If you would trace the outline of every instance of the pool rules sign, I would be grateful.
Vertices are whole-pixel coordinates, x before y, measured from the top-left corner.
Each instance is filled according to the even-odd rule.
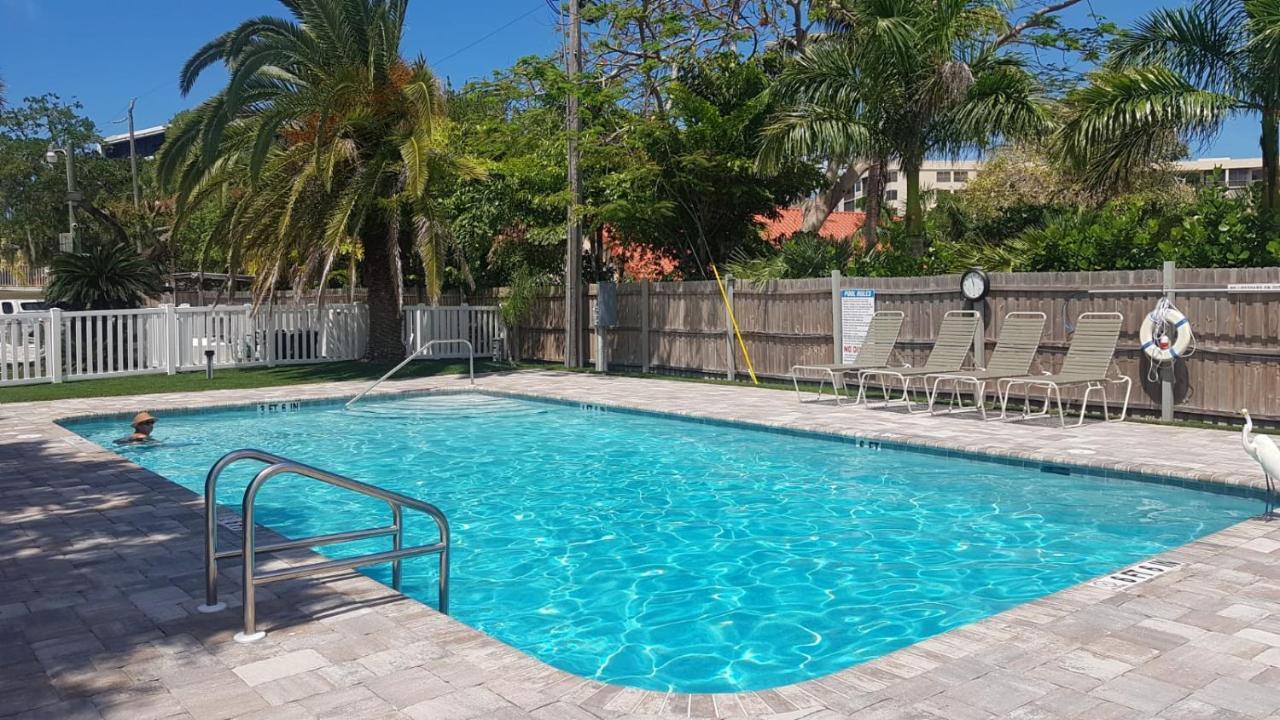
[[[842,363],[852,363],[859,352],[866,337],[872,317],[875,312],[875,291],[870,289],[841,289],[840,294],[842,349]]]

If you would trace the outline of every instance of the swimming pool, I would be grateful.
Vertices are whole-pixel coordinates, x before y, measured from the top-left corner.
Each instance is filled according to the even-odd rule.
[[[294,412],[261,414],[254,407],[160,416],[156,447],[114,447],[128,421],[110,417],[64,422],[64,426],[184,486],[201,493],[205,471],[221,454],[240,447],[261,448],[432,502],[447,512],[454,534],[451,610],[456,618],[561,669],[599,680],[657,690],[716,692],[765,689],[825,675],[1196,539],[1261,511],[1261,500],[1184,486],[1041,471],[1039,467],[987,462],[809,435],[474,393],[371,400],[348,412],[338,403],[303,405]],[[267,485],[258,498],[259,521],[289,536],[328,533],[385,522],[384,504],[303,479],[281,477]],[[426,602],[435,603],[435,562],[426,558],[404,562],[404,591]],[[255,468],[249,462],[224,474],[218,501],[234,508]],[[407,544],[433,538],[431,521],[409,516]],[[345,548],[350,552],[387,548],[382,539]],[[388,583],[389,569],[378,566],[368,574]]]

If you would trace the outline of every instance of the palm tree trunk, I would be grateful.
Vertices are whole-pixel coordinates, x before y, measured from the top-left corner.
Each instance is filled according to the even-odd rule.
[[[375,362],[393,362],[404,358],[405,350],[402,338],[402,318],[396,284],[402,282],[395,271],[396,265],[391,253],[400,251],[398,246],[379,223],[371,223],[374,227],[367,228],[363,235],[365,283],[368,295],[367,301],[369,316],[369,338],[364,360]]]
[[[923,208],[920,186],[920,168],[921,162],[918,157],[904,157],[901,166],[901,171],[905,174],[906,194],[905,229],[912,255],[918,258],[924,255],[926,248],[926,240],[924,235]]]
[[[865,216],[863,228],[863,251],[878,247],[878,228],[882,212],[883,203],[885,172],[885,163],[883,158],[878,158],[869,168],[863,188],[865,203]]]
[[[817,232],[823,225],[842,199],[850,193],[858,179],[867,170],[867,163],[855,160],[842,170],[837,166],[833,166],[827,174],[828,186],[803,203],[804,215],[800,232]]]
[[[1263,191],[1261,201],[1261,210],[1268,224],[1275,225],[1277,221],[1277,214],[1280,209],[1280,107],[1273,103],[1266,103],[1262,112],[1261,146],[1263,170]]]

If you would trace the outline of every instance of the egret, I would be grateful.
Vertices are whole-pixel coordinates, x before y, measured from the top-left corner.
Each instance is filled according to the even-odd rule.
[[[1245,450],[1262,468],[1267,481],[1268,491],[1272,490],[1272,483],[1274,479],[1280,478],[1280,449],[1271,438],[1264,435],[1256,435],[1252,434],[1253,424],[1247,408],[1240,411],[1246,420],[1242,432],[1242,442]]]

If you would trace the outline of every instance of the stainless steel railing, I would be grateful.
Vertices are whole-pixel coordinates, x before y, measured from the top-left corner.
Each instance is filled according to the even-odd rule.
[[[241,449],[226,454],[211,467],[205,481],[205,549],[206,603],[196,608],[201,612],[212,613],[226,608],[217,598],[218,560],[243,556],[243,630],[234,637],[238,642],[250,642],[264,637],[266,633],[256,630],[255,590],[259,584],[387,562],[392,563],[392,586],[400,590],[402,572],[401,563],[404,558],[434,553],[439,554],[439,610],[448,614],[450,534],[447,518],[436,506],[276,455],[255,449]],[[391,510],[391,525],[297,539],[261,546],[256,544],[255,521],[255,499],[262,486],[273,477],[283,474],[295,474],[385,501]],[[241,549],[218,551],[217,546],[216,490],[218,478],[227,467],[242,460],[252,460],[264,463],[268,466],[258,472],[245,491],[242,501],[243,528]],[[315,547],[390,535],[393,550],[258,573],[255,568],[257,554],[290,549]],[[435,521],[439,534],[439,542],[408,548],[403,547],[403,508],[408,508],[426,513]]]
[[[467,346],[469,354],[469,374],[470,384],[474,385],[474,346],[468,339],[457,339],[436,339],[428,341],[422,345],[412,354],[346,403],[343,408],[348,408],[417,357],[425,350],[437,344],[444,344],[461,343]]]

